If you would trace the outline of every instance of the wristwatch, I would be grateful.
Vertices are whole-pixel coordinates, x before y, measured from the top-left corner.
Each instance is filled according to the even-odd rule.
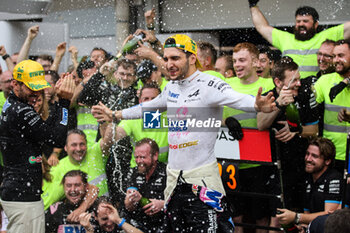
[[[295,222],[295,224],[299,224],[301,216],[301,214],[300,213],[296,213]]]

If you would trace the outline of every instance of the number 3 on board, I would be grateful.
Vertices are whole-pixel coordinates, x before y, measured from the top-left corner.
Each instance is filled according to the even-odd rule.
[[[236,169],[235,169],[234,165],[230,164],[226,167],[226,173],[227,171],[229,181],[226,182],[227,187],[233,190],[236,189],[237,185],[237,182],[235,178]],[[222,166],[219,162],[218,164],[219,172],[220,176],[222,176]]]

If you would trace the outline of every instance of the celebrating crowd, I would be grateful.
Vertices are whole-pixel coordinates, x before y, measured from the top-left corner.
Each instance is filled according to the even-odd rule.
[[[350,120],[350,21],[318,32],[319,14],[312,6],[302,6],[296,10],[294,34],[271,27],[258,6],[259,0],[248,0],[254,27],[271,45],[256,45],[248,42],[236,43],[231,54],[219,54],[213,45],[204,41],[194,41],[188,35],[174,34],[161,43],[155,35],[154,26],[156,17],[154,10],[146,11],[145,16],[147,30],[140,29],[125,39],[123,47],[129,45],[136,35],[143,35],[135,49],[122,50],[122,58],[112,56],[102,48],[94,47],[88,56],[78,57],[78,50],[73,45],[68,49],[72,63],[64,73],[58,74],[59,67],[66,50],[66,41],[57,45],[55,57],[45,54],[29,57],[31,44],[39,34],[39,26],[31,26],[20,51],[10,56],[0,44],[0,53],[8,68],[0,71],[0,122],[1,176],[0,197],[2,216],[1,231],[12,233],[27,232],[245,232],[241,224],[247,221],[256,224],[256,232],[277,232],[283,229],[288,232],[349,232],[350,192],[343,172],[347,169],[347,138]],[[242,140],[244,129],[269,130],[272,151],[279,163],[277,168],[256,163],[239,162],[236,177],[239,181],[239,190],[227,194],[222,181],[214,149],[219,127],[227,127],[234,140]],[[221,126],[204,129],[182,126],[183,117],[194,116],[203,119],[218,119]],[[168,122],[168,127],[160,129],[155,123]]]

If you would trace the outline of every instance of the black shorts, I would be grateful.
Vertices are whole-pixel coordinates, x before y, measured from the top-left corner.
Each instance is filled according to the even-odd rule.
[[[234,233],[234,226],[232,220],[231,212],[228,207],[224,196],[221,202],[223,208],[223,212],[218,212],[210,206],[201,201],[199,197],[193,193],[191,184],[179,184],[174,191],[168,204],[166,212],[167,218],[167,232],[210,232],[214,233],[218,232],[227,233]]]

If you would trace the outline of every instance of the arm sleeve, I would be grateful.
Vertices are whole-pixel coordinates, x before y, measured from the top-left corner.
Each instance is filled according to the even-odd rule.
[[[85,104],[89,106],[96,105],[101,99],[102,94],[100,90],[99,91],[99,87],[104,77],[101,73],[97,72],[99,73],[94,74],[90,79],[85,85],[83,89],[79,95],[77,101],[81,103]]]
[[[322,87],[323,77],[325,76],[321,77],[316,81],[316,82],[314,86],[316,94],[316,99],[317,103],[321,103],[325,101],[324,93],[323,92]]]
[[[242,110],[248,112],[256,112],[254,107],[255,103],[255,97],[250,95],[239,93],[233,90],[229,84],[219,79],[213,79],[208,81],[207,85],[208,87],[202,89],[206,91],[204,100],[211,106],[227,106],[236,109]]]
[[[50,125],[43,121],[38,113],[37,114],[31,106],[27,106],[22,109],[18,113],[17,119],[21,119],[21,121],[17,122],[17,125],[25,137],[37,142],[49,145],[55,147],[64,147],[67,133],[68,117],[68,110],[70,101],[61,98],[59,103],[62,108],[53,116],[52,123]]]
[[[329,179],[328,188],[327,192],[325,192],[325,203],[340,203],[342,198],[342,184],[341,176],[337,177],[335,176]]]
[[[161,93],[154,99],[150,101],[139,104],[127,109],[122,110],[122,115],[123,119],[137,119],[142,118],[142,108],[155,109],[159,109],[160,112],[166,111],[167,107],[167,100],[165,92],[166,94],[166,88],[165,88],[162,93]]]

